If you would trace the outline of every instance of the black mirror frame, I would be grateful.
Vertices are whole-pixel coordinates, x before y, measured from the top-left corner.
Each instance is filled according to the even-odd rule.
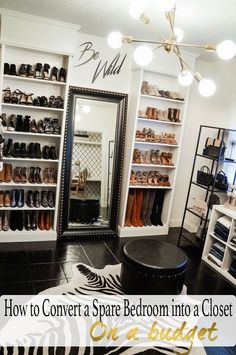
[[[66,117],[62,166],[60,199],[59,214],[58,237],[59,239],[82,237],[100,237],[115,236],[117,235],[120,199],[123,165],[124,156],[125,136],[127,116],[128,96],[127,94],[73,86],[69,86],[68,101]],[[69,205],[68,207],[70,191],[71,165],[73,134],[73,123],[74,99],[79,96],[81,98],[89,98],[117,103],[117,116],[115,136],[115,147],[113,171],[113,179],[111,199],[111,211],[110,224],[108,228],[99,228],[71,230],[67,228]]]

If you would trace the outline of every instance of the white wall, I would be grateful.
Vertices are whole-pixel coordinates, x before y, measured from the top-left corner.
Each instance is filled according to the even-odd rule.
[[[217,88],[215,95],[209,98],[202,97],[198,92],[197,83],[193,84],[190,91],[187,116],[181,152],[181,156],[177,179],[176,189],[174,197],[171,219],[171,224],[176,226],[180,225],[182,219],[190,177],[199,127],[201,124],[236,129],[236,59],[227,62],[223,61],[207,62],[197,61],[196,69],[204,77],[212,78],[215,81]],[[198,220],[194,219],[187,213],[187,227],[193,230]],[[234,167],[231,166],[234,172]]]
[[[108,45],[106,39],[101,37],[78,33],[76,48],[76,50],[71,62],[71,68],[69,78],[68,78],[70,85],[97,89],[110,91],[123,92],[128,93],[129,91],[131,75],[131,46],[126,45],[119,49],[111,49]]]

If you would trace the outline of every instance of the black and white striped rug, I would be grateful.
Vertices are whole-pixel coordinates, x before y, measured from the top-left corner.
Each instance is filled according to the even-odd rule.
[[[42,295],[104,295],[122,295],[125,293],[119,279],[121,264],[113,265],[108,265],[102,269],[96,269],[84,264],[75,264],[73,267],[73,276],[70,282],[59,286],[47,289],[39,294]],[[172,349],[161,347],[144,348],[130,347],[80,347],[56,347],[33,347],[29,348],[21,347],[0,348],[0,355],[164,355],[162,354],[170,355],[182,355],[187,353],[191,355],[206,355],[204,348],[193,348],[190,353],[186,347],[176,347]],[[186,295],[186,288],[184,285],[182,293]]]

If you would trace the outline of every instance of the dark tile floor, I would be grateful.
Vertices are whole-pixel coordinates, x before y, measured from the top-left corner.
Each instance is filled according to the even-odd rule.
[[[36,294],[43,290],[69,281],[72,276],[71,269],[73,264],[80,262],[90,265],[96,268],[102,268],[107,264],[115,264],[121,262],[122,254],[122,247],[126,242],[131,240],[131,238],[115,238],[103,240],[99,239],[82,240],[75,242],[64,242],[32,243],[0,244],[0,294]],[[188,294],[232,294],[236,295],[236,288],[234,287],[216,272],[203,262],[201,260],[201,255],[197,248],[185,241],[182,243],[182,247],[189,257],[190,261],[187,274],[186,283],[188,290]],[[169,236],[157,237],[161,240],[167,241],[176,245],[177,244],[178,228],[171,228]]]

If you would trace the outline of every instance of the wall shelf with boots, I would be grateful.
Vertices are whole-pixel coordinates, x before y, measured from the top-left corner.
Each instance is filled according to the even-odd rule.
[[[187,89],[179,86],[177,77],[173,75],[141,69],[133,70],[131,86],[132,90],[129,105],[126,146],[124,163],[123,184],[121,199],[121,213],[119,221],[119,237],[125,237],[159,235],[168,234],[170,214],[179,159],[179,155],[182,139],[188,93]]]
[[[25,203],[15,207],[4,206],[0,207],[0,242],[16,242],[57,240],[57,221],[60,192],[61,165],[63,149],[64,126],[66,113],[68,89],[67,74],[70,58],[68,53],[55,53],[45,50],[39,50],[16,45],[10,45],[6,44],[2,45],[1,56],[2,69],[0,85],[2,93],[1,112],[2,123],[5,130],[4,165],[5,169],[0,175],[0,189],[5,195],[8,190],[11,199],[14,190],[24,191]],[[54,201],[52,206],[37,204],[32,207],[28,207],[26,200],[27,194],[31,191],[35,194],[38,190],[39,194],[52,192]],[[13,225],[16,219],[22,221],[23,225]]]

